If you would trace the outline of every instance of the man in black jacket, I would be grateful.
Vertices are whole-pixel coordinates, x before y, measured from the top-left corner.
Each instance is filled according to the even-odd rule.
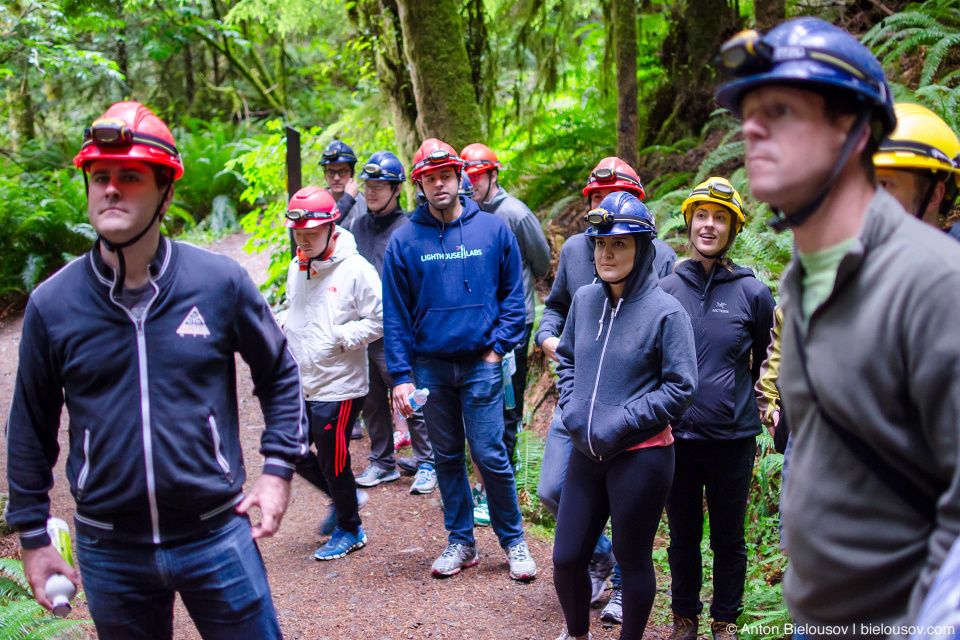
[[[159,222],[173,198],[173,183],[184,171],[170,131],[158,117],[137,102],[113,105],[89,130],[75,162],[88,180],[88,216],[99,237],[92,251],[61,270],[34,291],[25,311],[18,372],[8,425],[9,523],[20,530],[26,576],[40,605],[51,608],[44,586],[51,574],[62,573],[78,585],[80,576],[55,551],[45,530],[61,412],[65,400],[70,414],[70,448],[65,472],[77,504],[75,519],[77,554],[89,607],[100,638],[171,638],[174,595],[178,592],[204,638],[280,638],[280,631],[256,540],[276,533],[287,506],[293,466],[306,452],[305,418],[296,363],[269,308],[245,271],[232,260],[161,237]],[[262,474],[244,498],[244,463],[239,436],[235,362],[236,351],[248,362],[266,422],[260,449],[265,458]],[[256,505],[262,521],[252,527],[246,515]]]

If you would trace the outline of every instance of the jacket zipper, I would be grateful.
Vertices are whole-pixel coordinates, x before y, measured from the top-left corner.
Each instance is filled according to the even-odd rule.
[[[231,478],[231,472],[229,463],[221,451],[221,441],[214,416],[211,414],[208,419],[208,422],[210,429],[213,442],[216,460],[222,471],[229,481]]]
[[[622,297],[618,302],[616,309],[611,306],[611,313],[610,322],[602,349],[589,409],[587,431],[587,436],[588,446],[592,455],[602,462],[602,456],[597,455],[592,444],[592,420],[596,396],[598,390],[603,361],[609,338],[612,332],[612,326],[622,302]],[[604,306],[606,307],[606,301]]]
[[[90,465],[89,444],[90,436],[89,429],[84,429],[84,435],[83,446],[84,462],[77,479],[77,496],[79,500],[82,496],[88,476]]]

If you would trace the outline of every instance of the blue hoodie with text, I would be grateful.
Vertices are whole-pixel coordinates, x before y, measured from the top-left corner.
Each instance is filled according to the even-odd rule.
[[[412,381],[410,375],[414,356],[451,357],[481,354],[491,348],[501,355],[511,351],[523,337],[526,319],[520,255],[516,237],[498,216],[481,211],[472,200],[461,197],[462,213],[457,220],[446,224],[435,218],[424,203],[413,212],[410,222],[393,232],[383,260],[384,336],[388,369],[396,385]]]

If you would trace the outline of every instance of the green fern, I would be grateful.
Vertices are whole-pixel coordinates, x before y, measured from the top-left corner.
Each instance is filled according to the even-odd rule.
[[[53,617],[33,600],[32,593],[26,580],[22,562],[7,558],[0,558],[0,640],[44,640],[82,638],[88,637],[87,630],[91,624],[91,620],[77,619],[58,619]]]

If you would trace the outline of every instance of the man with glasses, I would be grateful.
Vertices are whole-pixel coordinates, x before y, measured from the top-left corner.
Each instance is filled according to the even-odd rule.
[[[493,529],[506,552],[512,579],[523,580],[536,576],[536,565],[525,542],[514,477],[504,445],[502,357],[522,339],[525,323],[521,266],[516,238],[501,219],[479,210],[474,201],[458,195],[463,163],[451,146],[436,139],[427,139],[415,154],[412,179],[418,182],[427,202],[415,209],[411,224],[402,226],[391,238],[384,257],[383,273],[387,364],[395,385],[393,389],[393,405],[405,418],[412,415],[410,397],[416,387],[426,387],[431,393],[423,411],[433,448],[449,544],[431,568],[434,576],[451,576],[477,563],[471,493],[464,460],[465,439],[487,489]]]
[[[398,479],[401,471],[415,477],[410,489],[411,494],[429,494],[435,490],[437,483],[432,452],[421,410],[414,412],[407,421],[413,452],[413,457],[394,460],[393,418],[388,397],[394,385],[393,379],[388,371],[383,339],[368,344],[370,379],[370,390],[363,403],[363,415],[369,432],[371,448],[368,467],[356,480],[357,486],[371,487]],[[367,204],[367,213],[344,225],[355,237],[360,254],[374,266],[382,278],[383,258],[389,241],[395,231],[409,222],[409,217],[398,204],[406,174],[398,157],[390,151],[376,151],[368,160],[359,176],[363,182],[363,191]]]
[[[327,189],[336,200],[338,209],[342,213],[342,217],[338,224],[343,226],[357,217],[365,214],[367,207],[364,197],[360,192],[359,184],[354,177],[357,157],[352,148],[340,140],[335,139],[329,143],[322,153],[319,165],[323,168]]]
[[[960,247],[943,233],[909,215],[891,194],[875,185],[874,153],[897,124],[891,90],[879,61],[861,42],[843,30],[817,18],[799,18],[782,23],[763,36],[754,31],[743,32],[722,47],[721,62],[735,77],[717,89],[717,102],[743,120],[747,172],[752,195],[774,207],[773,228],[792,231],[796,252],[780,283],[783,318],[779,383],[782,405],[791,428],[790,472],[782,490],[783,541],[791,556],[782,591],[799,630],[793,637],[836,635],[898,638],[909,635],[924,599],[960,529],[960,344],[955,333],[960,310]]]

